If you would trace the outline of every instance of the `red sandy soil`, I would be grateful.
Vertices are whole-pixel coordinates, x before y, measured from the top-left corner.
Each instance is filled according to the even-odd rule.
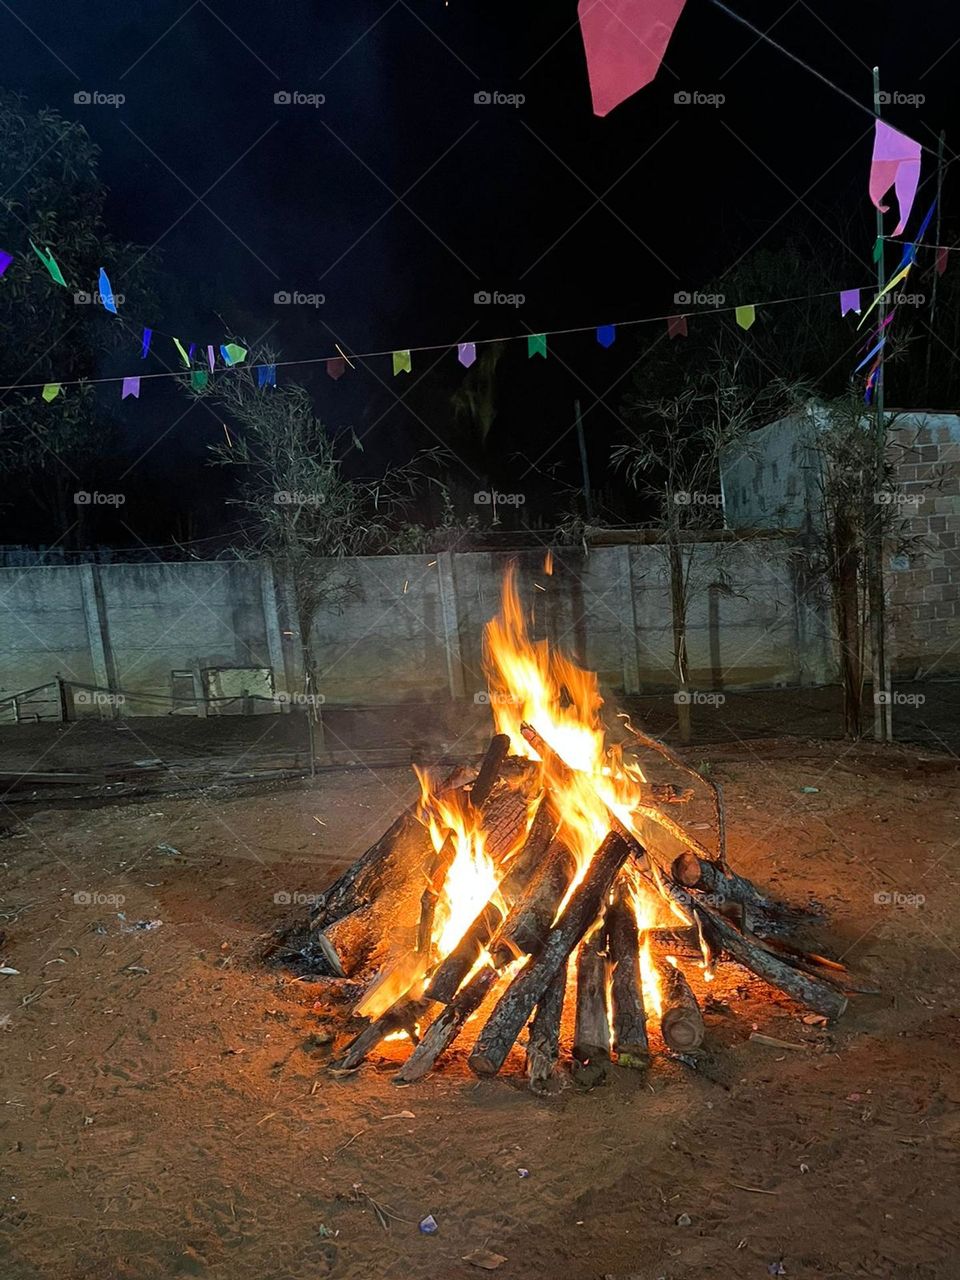
[[[706,1012],[708,1048],[699,1074],[658,1056],[646,1074],[615,1068],[604,1085],[586,1093],[568,1082],[544,1099],[526,1091],[517,1050],[498,1079],[479,1083],[464,1066],[469,1035],[424,1084],[398,1089],[382,1056],[344,1080],[324,1070],[331,1055],[311,985],[249,960],[254,939],[290,912],[273,895],[315,892],[380,833],[416,788],[406,771],[323,775],[315,785],[173,797],[97,809],[7,809],[0,957],[19,974],[0,976],[3,1130],[0,1142],[0,1276],[7,1280],[137,1280],[188,1275],[238,1280],[381,1277],[391,1280],[463,1280],[483,1274],[462,1258],[479,1247],[506,1256],[498,1276],[528,1280],[856,1277],[943,1278],[960,1275],[957,1136],[960,1131],[960,1030],[955,999],[960,926],[956,844],[960,773],[952,759],[926,763],[910,751],[784,741],[703,750],[725,788],[733,865],[790,902],[822,902],[828,920],[800,941],[841,957],[884,995],[854,997],[845,1018],[829,1030],[802,1022],[804,1012],[730,964],[722,968]],[[788,1052],[749,1041],[753,1029],[804,1046]],[[131,922],[162,920],[156,929],[123,932],[118,910]],[[416,1224],[432,1213],[440,1230],[422,1235]],[[875,897],[906,894],[899,906]]]

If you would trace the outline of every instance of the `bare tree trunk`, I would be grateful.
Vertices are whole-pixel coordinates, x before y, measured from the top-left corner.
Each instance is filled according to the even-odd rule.
[[[671,529],[669,544],[670,589],[673,627],[674,658],[677,693],[676,701],[678,724],[681,741],[687,744],[691,739],[691,699],[688,681],[687,628],[683,554],[679,543]]]
[[[843,692],[843,711],[844,733],[847,738],[859,738],[862,734],[862,691],[861,634],[858,585],[860,560],[854,523],[848,512],[841,510],[836,513],[834,532],[836,559],[833,575],[833,581]]]

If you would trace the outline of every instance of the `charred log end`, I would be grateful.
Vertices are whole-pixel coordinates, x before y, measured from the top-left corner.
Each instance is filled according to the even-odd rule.
[[[480,1052],[471,1054],[468,1060],[469,1068],[478,1076],[484,1078],[491,1078],[497,1075],[501,1065],[484,1053]]]
[[[685,850],[676,857],[672,865],[672,878],[685,887],[691,888],[699,886],[701,879],[701,866],[699,858],[693,851]]]
[[[661,1031],[665,1043],[676,1052],[688,1052],[701,1046],[704,1035],[703,1022],[688,1009],[673,1009],[665,1011],[661,1024]]]

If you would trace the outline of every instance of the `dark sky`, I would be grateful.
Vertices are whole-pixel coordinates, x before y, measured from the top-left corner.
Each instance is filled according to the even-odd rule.
[[[689,0],[657,81],[603,120],[593,117],[574,0],[529,6],[503,0],[282,1],[224,0],[11,0],[0,9],[5,85],[82,122],[103,150],[102,174],[110,190],[109,219],[117,235],[161,248],[167,314],[151,317],[159,329],[215,340],[213,307],[251,341],[267,330],[286,358],[329,354],[334,336],[353,350],[377,350],[603,322],[669,310],[675,291],[702,289],[757,244],[774,247],[800,222],[848,263],[848,284],[870,280],[873,211],[865,195],[872,126],[867,116],[704,0]],[[892,2],[729,0],[731,6],[869,107],[871,65],[880,63],[884,88],[926,100],[884,109],[890,121],[932,146],[941,127],[958,142],[956,82],[960,20],[955,0],[927,0],[919,23]],[[608,406],[598,401],[636,353],[623,341],[610,354],[574,337],[557,340],[549,367],[529,371],[529,403],[541,406],[546,441],[566,432],[574,394],[589,404],[599,433]],[[358,426],[375,421],[394,394],[385,360],[347,388],[314,380],[323,413]],[[394,413],[386,418],[393,443],[424,442],[423,426]],[[525,295],[522,307],[477,307],[472,299],[479,289]],[[74,104],[77,91],[126,95],[121,107]],[[322,307],[273,305],[279,292],[326,295]],[[725,95],[719,107],[675,103],[677,91]],[[480,91],[525,95],[521,106],[475,103]],[[326,96],[322,106],[275,103],[278,92]],[[127,314],[150,323],[129,298]]]

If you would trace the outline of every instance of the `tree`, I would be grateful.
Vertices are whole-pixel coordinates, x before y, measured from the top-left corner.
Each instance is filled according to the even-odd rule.
[[[705,370],[684,372],[670,394],[650,400],[635,391],[624,401],[623,416],[628,425],[636,424],[632,439],[613,448],[613,467],[622,469],[631,485],[650,499],[657,513],[652,525],[660,531],[670,593],[674,672],[679,730],[684,743],[691,739],[691,696],[688,661],[688,620],[691,601],[707,585],[703,572],[711,579],[716,575],[712,564],[705,564],[697,543],[704,531],[723,528],[723,512],[719,479],[721,454],[736,443],[742,445],[752,428],[771,422],[796,400],[797,390],[777,380],[755,390],[741,383],[739,357],[727,358],[718,348]]]
[[[31,113],[17,95],[0,92],[0,245],[15,256],[0,288],[0,384],[83,380],[97,376],[105,353],[131,335],[120,318],[108,314],[95,298],[100,267],[108,266],[112,285],[118,295],[140,292],[147,277],[143,251],[112,238],[103,222],[106,190],[99,175],[99,150],[82,127],[47,108]],[[49,508],[63,531],[75,525],[74,544],[81,545],[83,508],[69,500],[79,480],[112,454],[114,423],[90,388],[71,388],[48,406],[36,390],[3,393],[0,451],[7,476],[21,479],[37,502]],[[54,282],[29,242],[44,250],[50,248],[68,284],[66,288]]]
[[[247,365],[219,375],[213,384],[192,393],[215,402],[228,413],[236,432],[210,448],[217,463],[241,471],[239,497],[228,500],[242,507],[248,518],[243,553],[270,557],[280,577],[292,585],[305,664],[308,692],[316,690],[318,682],[310,642],[317,609],[341,607],[353,588],[332,562],[392,548],[394,540],[410,540],[405,509],[421,485],[430,482],[434,464],[441,460],[441,450],[423,451],[401,467],[389,467],[376,479],[351,479],[345,474],[343,456],[314,411],[309,391],[296,384],[259,388],[252,363],[275,364],[275,353],[263,350]],[[355,435],[351,433],[348,451],[362,449]]]

